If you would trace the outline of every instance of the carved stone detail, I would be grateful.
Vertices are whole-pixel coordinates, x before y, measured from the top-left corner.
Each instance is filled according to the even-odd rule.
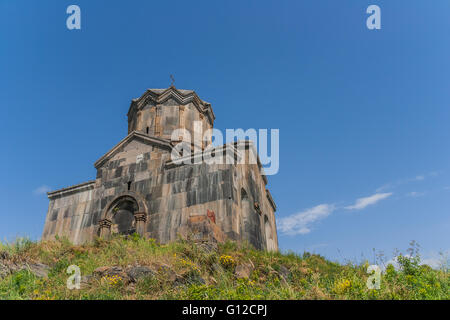
[[[99,221],[100,235],[100,237],[105,238],[110,236],[111,230],[112,221],[106,218]]]
[[[144,212],[135,212],[134,215],[135,220],[136,224],[136,231],[139,235],[144,236],[145,230],[145,226],[147,219],[147,214]]]

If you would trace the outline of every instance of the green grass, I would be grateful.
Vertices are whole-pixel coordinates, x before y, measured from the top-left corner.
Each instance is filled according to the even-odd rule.
[[[0,244],[0,252],[7,252],[10,261],[40,262],[51,266],[48,278],[41,280],[25,269],[0,280],[0,299],[449,299],[450,284],[447,266],[438,271],[421,264],[419,254],[398,257],[400,268],[396,269],[389,264],[381,276],[381,287],[378,291],[368,289],[366,283],[369,276],[367,272],[368,262],[357,264],[348,263],[344,265],[329,261],[318,255],[306,253],[299,255],[292,253],[272,253],[253,250],[249,245],[241,245],[231,242],[219,245],[218,251],[207,252],[193,243],[180,240],[163,246],[151,239],[145,239],[135,236],[130,239],[116,237],[108,241],[100,239],[91,244],[76,246],[63,239],[50,242],[33,242],[26,240],[19,240],[12,244]],[[68,266],[73,265],[79,266],[83,275],[90,275],[97,268],[103,266],[121,266],[138,265],[150,266],[159,271],[153,276],[141,279],[133,285],[128,285],[122,281],[95,278],[89,286],[84,286],[78,290],[67,290],[66,281],[69,276],[66,272]],[[253,265],[254,269],[249,279],[237,279],[234,275],[234,266],[244,263]],[[176,284],[164,270],[169,270],[180,277],[194,280]],[[287,276],[281,276],[286,268],[290,271]],[[196,281],[201,278],[205,281]]]

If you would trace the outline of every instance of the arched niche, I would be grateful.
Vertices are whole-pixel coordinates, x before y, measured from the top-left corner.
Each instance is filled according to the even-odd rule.
[[[253,199],[252,199],[243,187],[241,190],[241,201],[240,203],[242,220],[242,224],[241,228],[242,232],[242,238],[247,241],[251,244],[257,249],[264,249],[264,242],[262,234],[262,220],[260,215],[255,211]]]
[[[124,235],[130,235],[136,232],[136,222],[134,217],[134,213],[138,211],[138,205],[134,198],[124,197],[117,201],[110,211],[110,215],[112,224],[111,229],[111,233],[118,233]]]
[[[99,236],[108,236],[116,233],[126,235],[134,234],[135,232],[141,235],[144,235],[147,215],[147,209],[144,201],[142,197],[136,193],[131,191],[128,191],[118,196],[108,203],[102,213],[102,219],[99,223]]]
[[[272,251],[275,250],[275,246],[273,236],[273,232],[271,224],[267,216],[268,215],[264,215],[264,227],[266,243],[266,247],[268,251]]]
[[[250,219],[251,209],[250,200],[246,191],[244,188],[241,188],[241,208],[242,218],[243,216],[244,228],[247,224],[246,231],[248,231],[248,220]]]

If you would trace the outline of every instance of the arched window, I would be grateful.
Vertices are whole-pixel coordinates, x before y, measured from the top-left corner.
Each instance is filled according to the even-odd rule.
[[[241,232],[245,232],[247,235],[250,231],[252,223],[250,222],[251,220],[251,207],[249,198],[247,193],[243,187],[241,190],[241,211],[242,223],[243,224],[238,227],[243,229],[239,231]]]
[[[272,228],[269,220],[267,216],[268,215],[264,215],[264,224],[266,243],[266,247],[268,251],[272,251],[276,249],[275,248],[273,237]]]

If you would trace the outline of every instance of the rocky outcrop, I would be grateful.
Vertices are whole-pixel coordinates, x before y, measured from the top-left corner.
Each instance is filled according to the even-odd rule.
[[[250,278],[254,268],[251,264],[247,263],[243,263],[236,266],[234,274],[237,279],[243,279]]]
[[[9,275],[23,270],[27,270],[33,274],[37,277],[42,278],[47,278],[50,267],[45,264],[25,261],[23,262],[16,262],[11,260],[9,254],[6,252],[0,252],[0,279],[1,279]]]
[[[99,280],[105,277],[111,277],[118,276],[122,282],[129,286],[134,284],[140,280],[149,277],[158,277],[170,283],[174,286],[178,286],[192,284],[205,284],[206,282],[199,273],[190,271],[179,274],[174,271],[171,267],[165,264],[157,264],[150,266],[135,265],[124,268],[118,266],[103,266],[94,270],[92,275],[84,276],[81,282],[87,285],[91,284],[95,279]]]
[[[279,273],[286,281],[290,280],[291,276],[291,272],[286,266],[282,265],[281,266],[279,272]]]
[[[146,266],[133,266],[126,271],[127,275],[132,282],[136,282],[140,279],[148,277],[152,277],[156,275],[156,274],[150,267]]]

